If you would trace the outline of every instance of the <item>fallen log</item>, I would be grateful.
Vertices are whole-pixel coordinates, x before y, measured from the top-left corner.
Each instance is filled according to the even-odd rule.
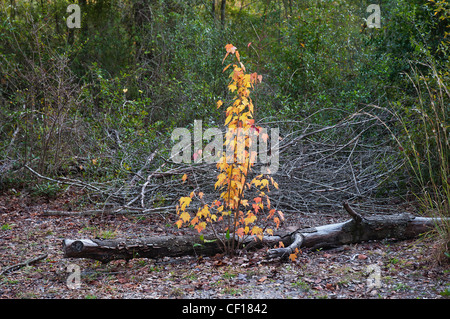
[[[242,244],[247,250],[250,246],[259,248],[263,246],[272,247],[282,241],[285,247],[269,249],[267,253],[268,258],[288,257],[296,248],[305,247],[314,249],[323,248],[330,248],[371,240],[379,240],[391,238],[401,240],[414,238],[432,229],[443,220],[438,218],[416,217],[408,213],[363,217],[352,210],[345,202],[344,207],[352,218],[344,222],[303,229],[298,229],[293,232],[281,232],[273,236],[266,236],[261,240],[249,237]],[[189,255],[212,255],[222,252],[222,246],[213,238],[200,238],[200,236],[183,236],[167,235],[138,239],[83,239],[75,240],[67,239],[63,240],[64,258],[89,258],[106,263],[112,260],[139,258],[149,258],[156,259],[164,257],[175,257]]]
[[[64,258],[88,258],[100,261],[106,263],[112,260],[121,260],[119,259],[129,260],[133,258],[149,258],[156,259],[166,257],[174,257],[188,255],[213,255],[219,251],[219,246],[213,241],[201,241],[199,236],[178,236],[168,235],[166,236],[161,236],[136,239],[87,239],[73,240],[67,239],[63,240],[63,244]]]
[[[373,240],[391,239],[402,240],[415,238],[433,229],[439,223],[444,222],[441,218],[416,217],[408,213],[364,217],[356,213],[349,207],[347,203],[344,203],[344,207],[352,217],[352,219],[339,223],[320,226],[314,228],[302,229],[298,229],[291,234],[291,243],[288,247],[269,249],[267,253],[269,258],[284,257],[294,252],[296,248],[304,247],[313,249],[338,247],[346,244],[350,244]],[[449,223],[449,218],[445,220]]]

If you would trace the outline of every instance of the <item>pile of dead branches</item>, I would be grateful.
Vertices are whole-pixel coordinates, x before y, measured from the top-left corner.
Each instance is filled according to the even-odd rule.
[[[259,125],[268,128],[280,128],[280,137],[278,145],[271,141],[271,147],[279,147],[279,169],[273,176],[280,186],[278,190],[271,190],[270,197],[277,209],[294,213],[308,213],[312,211],[336,210],[344,200],[349,201],[361,211],[380,211],[380,207],[394,207],[389,195],[389,189],[396,180],[392,178],[404,166],[404,160],[392,140],[391,131],[387,128],[390,120],[388,114],[369,112],[365,109],[343,117],[340,121],[328,126],[314,124],[313,116],[297,121],[260,121]],[[141,166],[129,175],[129,179],[105,183],[88,183],[77,179],[63,178],[54,179],[41,175],[30,167],[25,167],[40,178],[85,189],[102,196],[103,205],[101,210],[84,213],[106,212],[119,214],[132,212],[142,214],[169,212],[174,213],[176,204],[181,196],[186,196],[193,191],[202,191],[206,202],[217,197],[214,186],[218,172],[214,164],[200,163],[194,164],[174,163],[167,154],[171,143],[166,143],[141,160]],[[253,171],[259,174],[261,163],[256,163]],[[187,179],[183,184],[181,177],[187,174]]]

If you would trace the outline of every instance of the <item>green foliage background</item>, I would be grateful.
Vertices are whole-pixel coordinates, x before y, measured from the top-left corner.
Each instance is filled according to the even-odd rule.
[[[372,104],[389,108],[403,119],[403,125],[392,125],[392,131],[403,144],[403,153],[409,157],[433,151],[434,144],[423,143],[425,137],[433,134],[433,127],[425,125],[416,111],[421,104],[422,112],[431,112],[430,103],[419,103],[433,98],[442,82],[448,89],[449,67],[450,4],[443,0],[386,0],[381,3],[381,29],[366,28],[367,6],[378,1],[353,0],[292,0],[226,1],[225,20],[221,22],[220,1],[215,1],[215,12],[211,13],[211,1],[148,0],[10,1],[0,3],[0,189],[25,186],[29,177],[26,170],[19,170],[25,164],[48,176],[77,176],[89,180],[115,181],[140,168],[147,155],[167,144],[174,127],[192,127],[194,119],[203,120],[204,125],[217,126],[222,115],[215,107],[216,100],[229,98],[221,63],[225,45],[230,42],[238,48],[247,69],[263,75],[264,81],[255,92],[256,109],[261,118],[272,118],[283,124],[283,120],[302,119],[325,107],[330,110],[311,117],[312,122],[331,125],[365,105]],[[67,5],[77,2],[81,8],[82,29],[67,29]],[[424,165],[441,175],[440,158],[421,158]],[[448,140],[448,107],[439,116],[443,129],[439,138]],[[404,174],[423,186],[427,181],[417,181],[414,167],[405,168]],[[416,83],[406,75],[414,71],[424,76]],[[418,95],[413,83],[431,88]],[[448,97],[444,95],[440,103],[448,106]],[[416,127],[407,135],[404,127]],[[447,182],[442,177],[438,183],[440,187]],[[367,136],[369,142],[379,136]],[[450,155],[447,148],[444,157]]]

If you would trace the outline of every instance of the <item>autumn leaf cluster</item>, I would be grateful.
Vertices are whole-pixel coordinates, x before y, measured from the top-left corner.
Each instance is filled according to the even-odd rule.
[[[271,222],[277,229],[284,218],[283,213],[272,207],[268,194],[271,187],[278,188],[278,185],[271,176],[258,175],[250,180],[249,175],[252,167],[256,161],[257,154],[254,147],[257,140],[251,137],[259,137],[266,141],[268,137],[260,127],[256,126],[253,115],[255,107],[250,96],[251,91],[257,83],[262,82],[262,76],[255,73],[247,74],[236,47],[229,43],[225,47],[226,54],[222,62],[223,64],[229,55],[234,55],[237,63],[230,63],[224,67],[223,72],[232,67],[228,89],[234,96],[231,104],[225,111],[225,125],[227,129],[224,145],[229,151],[222,154],[217,164],[218,173],[215,189],[220,191],[219,199],[215,200],[209,205],[203,201],[203,193],[191,192],[190,196],[181,197],[177,206],[177,212],[179,219],[176,223],[178,229],[184,225],[192,225],[199,233],[210,224],[214,234],[219,237],[219,233],[214,224],[222,221],[223,228],[221,233],[226,234],[224,239],[219,238],[227,251],[238,247],[241,240],[248,236],[253,236],[260,239],[266,234],[273,235],[273,229],[266,226]],[[202,203],[195,214],[188,209],[195,196]],[[251,189],[256,191],[257,196],[252,199],[247,199],[244,194]],[[266,227],[257,226],[257,221],[263,213]],[[217,103],[217,108],[221,108],[225,104],[220,99]],[[184,181],[187,176],[182,176]]]

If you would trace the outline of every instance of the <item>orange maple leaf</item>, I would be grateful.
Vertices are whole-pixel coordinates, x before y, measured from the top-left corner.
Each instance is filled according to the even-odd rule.
[[[274,217],[274,222],[276,223],[276,227],[278,230],[280,223],[280,221],[278,217]]]
[[[227,44],[225,47],[225,48],[227,52],[222,62],[222,64],[223,64],[225,60],[230,53],[234,54],[235,53],[237,48],[231,44]]]
[[[225,47],[225,48],[228,54],[229,53],[230,53],[234,54],[237,49],[235,46],[231,44],[227,44]]]
[[[295,261],[297,257],[299,252],[298,248],[295,248],[295,250],[291,255],[290,253],[289,259],[293,262]]]
[[[294,254],[290,254],[289,257],[289,259],[293,262],[296,260],[297,256],[297,255],[293,253]]]
[[[242,238],[244,235],[244,228],[240,227],[242,228],[237,229],[236,232],[236,236],[237,234],[239,238]]]

